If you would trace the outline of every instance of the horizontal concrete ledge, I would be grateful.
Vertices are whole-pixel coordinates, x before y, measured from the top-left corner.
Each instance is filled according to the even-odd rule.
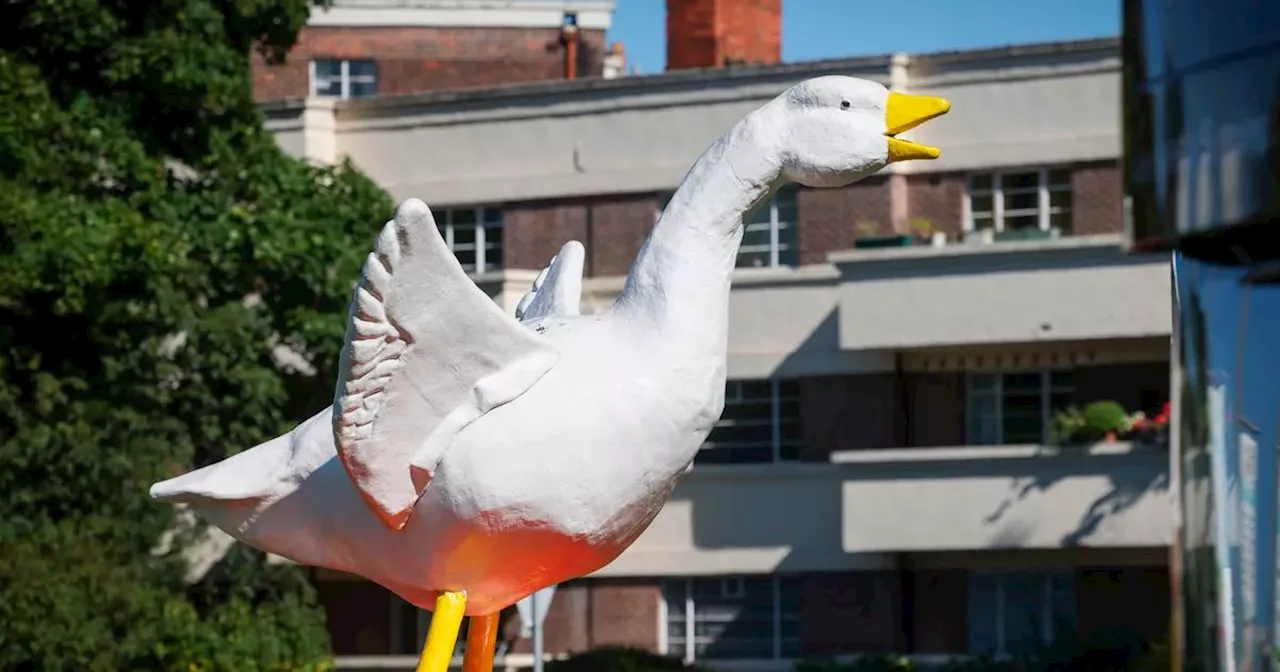
[[[418,656],[402,655],[362,655],[358,656],[336,656],[334,660],[336,669],[353,670],[415,670],[418,660]],[[698,660],[700,666],[719,672],[792,672],[796,664],[802,660],[798,658],[765,659]],[[969,659],[973,657],[963,654],[904,654],[899,656],[926,668]],[[532,654],[513,654],[508,656],[495,658],[494,669],[507,671],[531,667],[533,662]],[[832,657],[833,661],[849,664],[864,658],[879,658],[882,654],[841,654]],[[544,661],[561,660],[568,658],[567,654],[543,654]],[[461,669],[463,658],[457,657],[451,663],[451,669]]]
[[[1024,459],[1075,457],[1089,456],[1094,457],[1168,453],[1167,447],[1160,445],[1123,442],[1064,447],[1037,445],[970,446],[838,451],[831,454],[830,459],[833,464],[861,464]]]
[[[997,256],[1069,250],[1114,250],[1118,256],[1123,250],[1123,236],[1118,234],[1102,234],[1098,235],[1068,236],[1047,240],[999,242],[988,244],[967,244],[959,243],[938,247],[920,245],[900,248],[858,249],[836,251],[828,254],[828,261],[837,266],[856,263],[911,259],[934,259],[955,257]]]
[[[751,268],[736,269],[733,273],[732,280],[734,287],[759,287],[800,284],[833,284],[840,278],[837,269],[832,264],[814,264],[795,267]],[[471,275],[472,280],[479,285],[496,285],[502,283],[532,283],[543,269],[514,268]],[[627,276],[623,275],[589,277],[583,278],[583,294],[605,295],[620,293],[625,286]]]
[[[335,668],[353,670],[415,670],[418,662],[418,655],[339,655],[334,657]],[[531,667],[534,660],[533,654],[513,654],[505,656],[497,656],[494,661],[494,669],[519,669]],[[544,654],[543,661],[563,660],[568,657],[567,654]],[[463,659],[460,655],[451,660],[450,669],[462,669]]]

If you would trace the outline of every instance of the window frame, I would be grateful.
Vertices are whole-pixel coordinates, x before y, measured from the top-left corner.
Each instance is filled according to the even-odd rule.
[[[479,275],[501,271],[504,263],[500,262],[495,266],[490,266],[487,252],[492,248],[498,249],[500,258],[505,251],[502,246],[502,234],[504,223],[504,213],[501,207],[490,205],[476,205],[478,206],[443,208],[435,213],[438,229],[448,248],[456,257],[458,251],[455,246],[454,238],[458,225],[453,222],[455,213],[471,211],[474,217],[474,243],[469,243],[466,251],[473,251],[475,255],[474,270],[467,271],[469,275]],[[489,245],[490,233],[497,230],[494,246]],[[497,213],[496,221],[485,216],[490,213]]]
[[[796,458],[784,458],[782,453],[786,443],[783,438],[783,426],[784,420],[782,409],[784,403],[792,401],[799,402],[799,380],[792,378],[770,378],[768,379],[730,379],[726,381],[725,402],[727,408],[731,402],[743,404],[750,402],[759,403],[764,400],[746,397],[739,388],[737,396],[730,394],[733,385],[768,383],[770,411],[769,423],[770,431],[770,461],[719,462],[703,463],[724,466],[788,463],[799,461],[800,440],[795,441]],[[728,445],[724,447],[707,447],[711,437],[710,432],[699,449],[699,455],[704,450],[714,451],[720,450],[731,451],[754,447],[743,445]],[[783,396],[781,387],[784,384],[794,384],[796,388],[794,397],[789,395]],[[718,428],[728,426],[722,415],[713,426],[712,433]],[[798,424],[800,420],[798,415],[790,420]]]
[[[993,371],[967,371],[965,378],[965,437],[966,445],[989,445],[996,446],[1005,445],[1004,438],[1003,408],[1005,377],[1009,375],[1036,373],[1040,376],[1039,391],[1041,411],[1041,436],[1039,445],[1047,445],[1051,442],[1054,412],[1052,405],[1052,399],[1055,393],[1071,393],[1075,391],[1074,385],[1066,386],[1054,386],[1053,374],[1073,371],[1067,368],[1039,368],[1037,369],[1005,369]],[[994,443],[979,443],[972,432],[972,422],[975,411],[971,402],[976,397],[992,397],[996,400],[994,414],[996,437]],[[990,376],[994,378],[994,384],[989,388],[976,384],[977,379]]]
[[[309,96],[314,97],[334,98],[340,100],[351,100],[351,85],[353,81],[362,80],[371,77],[374,93],[366,97],[377,96],[380,81],[377,59],[311,58],[308,63],[308,88]],[[339,96],[323,95],[318,93],[317,62],[339,62]],[[373,67],[373,76],[363,75],[352,75],[350,66],[352,62],[368,63]]]
[[[1064,214],[1070,217],[1075,208],[1073,187],[1071,178],[1074,173],[1073,166],[1041,166],[1039,167],[1009,168],[986,171],[974,171],[967,174],[963,205],[963,231],[979,230],[975,225],[973,203],[975,193],[974,182],[978,177],[990,177],[992,182],[989,190],[978,190],[981,195],[990,194],[992,201],[990,215],[992,231],[998,233],[1006,231],[1003,180],[1005,176],[1033,173],[1037,173],[1037,230],[1048,231],[1052,228],[1052,215]],[[1052,194],[1056,191],[1066,191],[1072,195],[1071,206],[1065,208],[1052,206]],[[1064,185],[1055,186],[1050,183],[1050,174],[1059,171],[1067,172],[1067,180]]]
[[[662,583],[682,583],[683,600],[672,605],[665,590],[660,590],[658,640],[659,650],[665,655],[679,655],[687,664],[699,660],[696,652],[698,641],[696,634],[698,620],[696,602],[694,596],[694,581],[718,579],[723,593],[724,582],[733,581],[742,587],[747,579],[767,578],[770,582],[771,598],[771,660],[788,660],[792,658],[783,656],[784,622],[789,619],[784,618],[782,592],[783,578],[794,578],[775,573],[767,575],[740,575],[664,577]],[[682,651],[672,651],[670,643],[670,613],[674,608],[684,614],[685,633]],[[709,658],[704,656],[701,660],[759,660],[759,658]],[[798,609],[791,617],[798,623],[802,613]],[[745,599],[745,592],[725,599]],[[800,653],[798,637],[796,637],[797,659]]]
[[[759,249],[763,245],[740,245],[735,258],[735,268],[769,268],[792,267],[798,265],[798,252],[799,188],[793,185],[787,185],[777,190],[760,208],[768,208],[769,219],[767,223],[744,222],[744,238],[751,227],[765,224],[769,227],[768,262],[761,266],[737,266],[738,262],[743,254],[758,254],[764,250]],[[780,231],[785,228],[790,228],[795,234],[788,250],[796,262],[790,264],[781,264],[782,248]],[[784,222],[780,216],[782,199],[785,194],[791,201],[791,209],[796,221]],[[756,212],[752,212],[747,219],[753,219]]]
[[[977,651],[972,638],[966,643],[969,655],[985,655],[989,653],[999,658],[1007,658],[1011,656],[1008,640],[1005,591],[1009,578],[1020,575],[1030,575],[1035,576],[1040,588],[1039,604],[1041,645],[1051,646],[1058,636],[1054,610],[1054,581],[1060,576],[1068,579],[1072,600],[1078,599],[1078,587],[1076,578],[1070,571],[1048,569],[1040,571],[997,570],[970,572],[967,590],[972,590],[974,579],[982,577],[993,578],[995,585],[995,620],[996,648],[994,652]],[[1073,611],[1072,617],[1078,622],[1079,615]],[[967,625],[967,629],[972,632],[973,628]]]
[[[740,266],[738,263],[743,254],[757,254],[764,251],[760,246],[740,245],[735,255],[735,270],[763,268],[791,268],[799,266],[799,187],[795,185],[786,185],[771,195],[767,202],[761,204],[760,208],[768,208],[769,223],[768,263],[760,266]],[[790,228],[795,233],[787,251],[791,255],[793,263],[785,264],[781,262],[782,252],[780,231]],[[658,205],[654,220],[656,225],[674,194],[673,190],[658,193]],[[791,201],[791,208],[795,221],[783,221],[779,214],[781,210],[779,199],[785,194]],[[757,224],[744,220],[744,239],[748,228]],[[745,219],[749,220],[757,211],[744,213]]]

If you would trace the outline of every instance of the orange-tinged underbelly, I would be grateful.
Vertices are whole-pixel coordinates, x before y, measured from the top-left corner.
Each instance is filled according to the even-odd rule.
[[[424,609],[432,609],[441,591],[466,591],[466,615],[471,616],[492,613],[508,606],[537,590],[594,572],[615,559],[630,544],[569,537],[551,530],[539,529],[508,530],[495,534],[484,534],[472,528],[467,534],[459,534],[436,550],[425,581],[418,585],[434,586],[432,589],[393,587],[403,598]]]

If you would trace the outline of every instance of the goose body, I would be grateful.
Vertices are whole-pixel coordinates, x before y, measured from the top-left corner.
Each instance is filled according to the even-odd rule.
[[[334,402],[288,433],[216,464],[152,486],[152,496],[187,505],[246,544],[301,562],[357,574],[378,582],[419,607],[431,609],[442,593],[465,592],[467,615],[491,614],[541,588],[596,571],[623,552],[655,518],[723,410],[730,282],[745,215],[787,180],[820,187],[849,184],[895,160],[936,157],[936,150],[895,138],[897,132],[946,111],[945,101],[891,94],[880,84],[846,77],[824,77],[799,84],[739,122],[698,159],[660,218],[611,311],[579,315],[583,250],[578,243],[567,243],[521,303],[515,320],[504,314],[467,278],[439,235],[427,206],[414,199],[402,204],[367,261],[353,303]]]

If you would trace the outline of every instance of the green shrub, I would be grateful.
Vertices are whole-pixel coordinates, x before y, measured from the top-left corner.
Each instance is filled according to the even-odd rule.
[[[1082,412],[1077,407],[1070,407],[1054,415],[1051,431],[1051,440],[1054,445],[1062,446],[1078,444],[1084,441],[1087,426],[1087,422]]]
[[[847,662],[843,662],[830,659],[819,659],[802,661],[796,664],[794,672],[916,672],[919,668],[912,660],[903,656],[872,655],[870,656],[860,656]]]
[[[1108,432],[1120,433],[1129,430],[1129,415],[1119,403],[1112,401],[1097,401],[1086,405],[1083,410],[1083,414],[1087,427],[1104,434]]]

